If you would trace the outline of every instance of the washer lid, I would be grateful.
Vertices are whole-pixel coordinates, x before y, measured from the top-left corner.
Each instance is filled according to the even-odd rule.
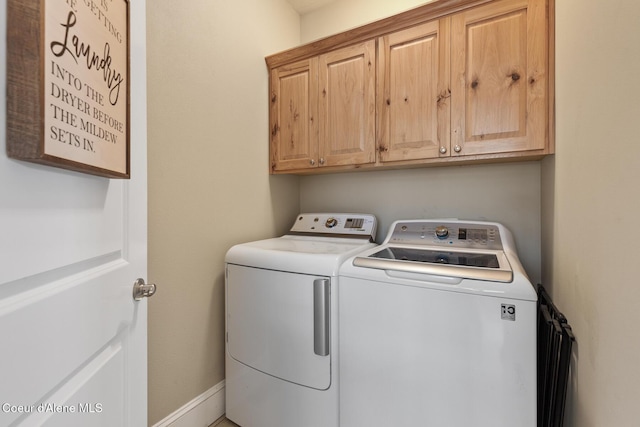
[[[404,246],[387,246],[382,249],[365,257],[356,257],[353,262],[354,266],[392,271],[397,271],[426,274],[459,278],[503,282],[511,282],[513,278],[513,273],[507,258],[503,251],[484,252],[469,250],[462,251],[440,248],[427,248]]]
[[[336,276],[339,266],[347,259],[368,248],[376,245],[360,238],[343,238],[331,237],[286,235],[281,237],[235,245],[227,252],[225,260],[228,263],[267,269],[330,276]]]
[[[513,246],[513,240],[509,231],[502,224],[490,222],[434,219],[430,220],[414,220],[396,221],[392,226],[383,244],[378,251],[370,251],[355,258],[353,262],[354,266],[390,271],[424,274],[451,278],[479,280],[508,283],[512,282],[514,277],[513,268],[507,255],[511,255],[517,260]]]
[[[330,276],[336,276],[340,265],[347,259],[361,251],[373,246],[377,225],[376,219],[373,215],[365,214],[335,213],[302,213],[297,216],[296,220],[288,234],[281,237],[262,240],[236,245],[227,252],[225,260],[228,263],[267,269]]]

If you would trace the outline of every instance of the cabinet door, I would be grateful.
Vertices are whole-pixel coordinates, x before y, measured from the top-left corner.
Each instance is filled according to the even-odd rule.
[[[378,128],[378,149],[381,161],[398,161],[449,156],[450,132],[450,79],[449,18],[446,18],[380,37],[378,48],[378,94],[379,123]]]
[[[317,148],[317,126],[315,122],[317,114],[317,58],[313,58],[276,68],[271,72],[270,119],[270,131],[271,171],[282,171],[296,169],[315,168],[318,155]]]
[[[320,114],[319,127],[320,131],[319,158],[320,166],[356,165],[375,162],[375,40],[362,43],[324,54],[319,57],[319,94]]]
[[[545,0],[501,0],[452,16],[452,137],[453,155],[472,155],[546,149],[547,143],[547,36],[546,9]]]

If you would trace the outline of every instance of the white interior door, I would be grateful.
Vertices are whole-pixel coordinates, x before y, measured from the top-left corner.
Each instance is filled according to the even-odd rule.
[[[0,157],[0,426],[147,426],[146,345],[147,301],[133,301],[132,290],[135,279],[146,277],[146,86],[145,0],[130,2],[131,35],[131,180],[115,180],[7,159],[2,148]],[[0,0],[0,33],[6,34],[6,0]],[[0,133],[6,134],[6,108],[3,101],[0,105]],[[0,79],[6,91],[6,67],[4,59],[0,64]],[[0,56],[6,58],[6,37],[0,43]]]

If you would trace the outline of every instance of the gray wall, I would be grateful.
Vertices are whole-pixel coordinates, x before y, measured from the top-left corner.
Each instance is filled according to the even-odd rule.
[[[355,211],[375,214],[380,224],[377,241],[383,240],[391,223],[397,219],[453,218],[498,221],[507,226],[514,235],[522,263],[533,281],[540,281],[540,165],[537,161],[486,165],[428,168],[389,171],[361,172],[302,177],[300,183],[300,202],[302,211]]]

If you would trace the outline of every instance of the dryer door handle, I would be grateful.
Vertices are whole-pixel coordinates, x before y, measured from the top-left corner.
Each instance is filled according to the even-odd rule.
[[[329,355],[330,334],[330,279],[316,279],[314,282],[314,354],[321,356],[325,356]]]

